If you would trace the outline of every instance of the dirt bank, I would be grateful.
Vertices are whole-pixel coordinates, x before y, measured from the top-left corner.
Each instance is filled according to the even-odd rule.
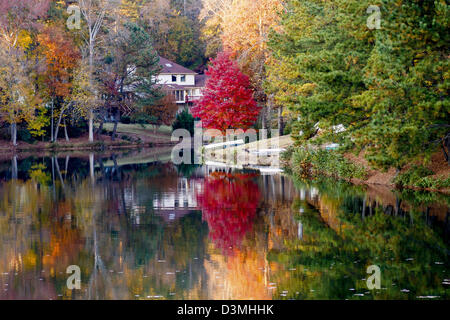
[[[394,168],[387,170],[387,171],[372,169],[364,156],[366,155],[362,152],[357,156],[351,153],[347,153],[343,156],[353,163],[364,167],[368,174],[367,179],[363,181],[355,180],[351,182],[378,185],[394,186],[393,181],[397,174]],[[437,152],[432,155],[430,162],[425,167],[434,173],[428,177],[434,179],[445,179],[450,177],[450,167],[444,157],[443,152]],[[414,164],[418,165],[421,161],[417,161],[404,167],[398,174],[406,173]],[[450,194],[450,189],[440,189],[440,190],[424,189],[430,191],[437,191]],[[411,187],[411,189],[418,189],[420,188],[415,188]]]

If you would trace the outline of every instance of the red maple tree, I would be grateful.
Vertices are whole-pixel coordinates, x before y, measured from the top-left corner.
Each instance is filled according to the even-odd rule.
[[[249,77],[242,73],[236,63],[230,58],[230,54],[226,52],[220,52],[215,60],[213,59],[206,73],[209,77],[206,83],[203,97],[196,103],[192,109],[193,116],[201,119],[204,127],[211,129],[218,129],[223,132],[228,129],[247,129],[253,125],[257,119],[259,112],[259,108],[253,97],[253,92],[250,88],[250,82]]]

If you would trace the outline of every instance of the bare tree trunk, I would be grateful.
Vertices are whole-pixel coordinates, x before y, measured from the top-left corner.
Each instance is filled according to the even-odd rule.
[[[278,108],[278,122],[279,134],[280,136],[284,135],[284,123],[282,114],[283,112],[283,107],[281,106],[279,107]]]
[[[90,88],[93,88],[93,79],[92,81],[94,67],[93,63],[94,55],[94,41],[95,43],[94,37],[91,30],[90,29],[89,50],[89,78]],[[93,142],[94,140],[94,119],[93,106],[90,106],[89,111],[89,142]]]
[[[99,127],[97,128],[96,133],[97,137],[101,135],[102,131],[103,131],[104,121],[103,117],[102,116],[99,124]]]
[[[266,129],[267,128],[266,117],[266,111],[265,106],[262,106],[261,109],[261,127],[262,129]]]
[[[114,125],[112,135],[112,141],[115,141],[117,130],[120,114],[120,112],[121,111],[117,110],[114,116]]]
[[[52,98],[51,105],[51,120],[50,118],[51,122],[51,142],[55,142],[54,131],[54,101]]]
[[[94,140],[94,114],[92,109],[90,109],[89,112],[89,142],[93,142]]]
[[[59,128],[61,124],[62,119],[63,120],[64,122],[64,125],[66,137],[66,141],[69,141],[68,138],[67,132],[65,124],[65,119],[64,120],[63,119],[63,116],[65,111],[68,107],[67,105],[64,107],[62,107],[56,126],[54,136],[54,141],[52,136],[52,141],[57,142],[59,132]],[[53,121],[52,122],[53,124]],[[53,133],[53,130],[52,131]]]
[[[68,134],[67,127],[65,119],[63,120],[64,130],[65,138],[68,143],[70,140]]]
[[[11,140],[14,146],[17,146],[17,125],[14,121],[11,125]]]

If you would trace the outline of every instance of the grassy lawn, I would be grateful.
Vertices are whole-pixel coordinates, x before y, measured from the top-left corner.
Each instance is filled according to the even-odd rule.
[[[155,126],[149,125],[131,124],[127,124],[119,123],[117,130],[118,134],[132,135],[136,135],[140,137],[143,141],[152,140],[158,141],[165,140],[163,141],[169,140],[172,132],[172,128],[167,126],[163,126],[159,127],[155,134],[154,127]],[[110,132],[112,132],[114,125],[113,123],[104,123],[104,129]]]

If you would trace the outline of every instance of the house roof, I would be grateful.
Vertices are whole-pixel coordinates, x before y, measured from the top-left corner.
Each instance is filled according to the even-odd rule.
[[[160,64],[162,68],[162,69],[160,73],[163,74],[197,74],[197,73],[180,65],[165,58],[161,57],[160,58]]]
[[[197,87],[201,87],[201,88],[205,87],[207,79],[210,78],[207,75],[203,74],[199,74],[195,76],[195,86]]]

